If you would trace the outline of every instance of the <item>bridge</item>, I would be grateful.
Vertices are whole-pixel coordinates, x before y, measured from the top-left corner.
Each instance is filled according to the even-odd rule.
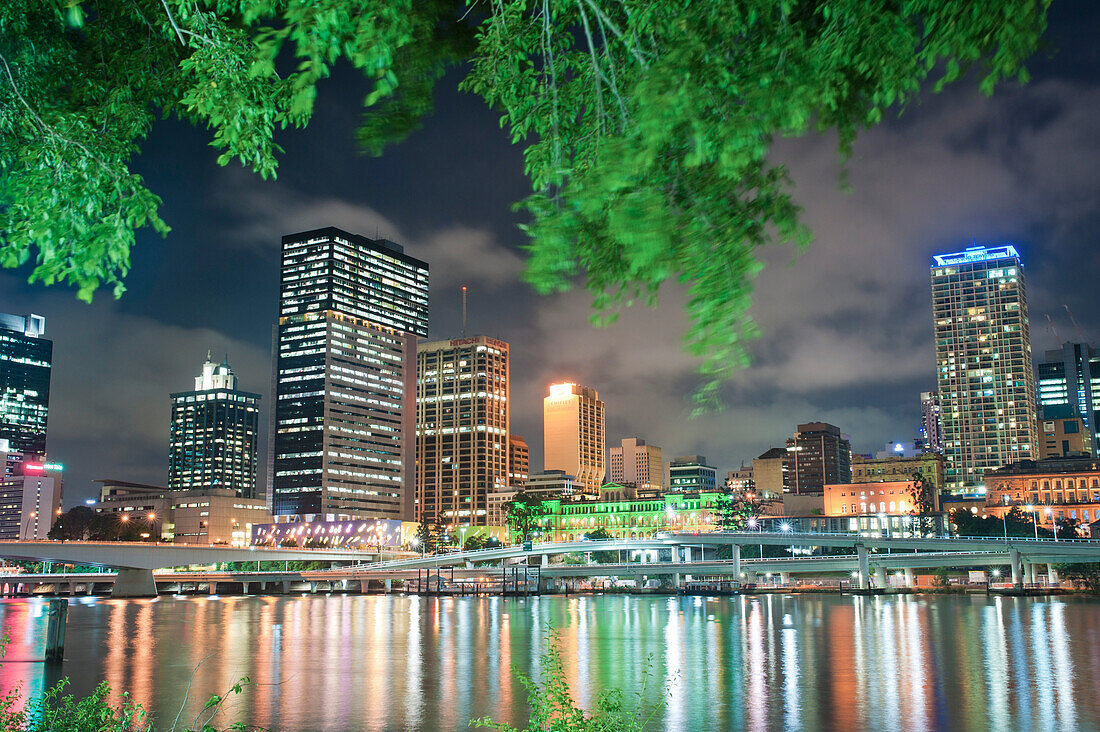
[[[333,587],[366,589],[372,580],[390,586],[392,580],[406,580],[425,572],[445,570],[457,579],[491,576],[505,567],[537,563],[540,575],[548,581],[569,577],[616,576],[670,576],[678,586],[682,579],[698,576],[716,576],[749,581],[757,575],[778,574],[785,582],[791,574],[854,572],[860,587],[869,588],[872,575],[882,587],[889,571],[900,571],[910,585],[914,569],[1009,565],[1012,584],[1034,581],[1037,566],[1044,565],[1053,579],[1053,564],[1100,561],[1100,541],[939,537],[866,537],[855,534],[809,534],[750,532],[674,534],[642,539],[614,539],[533,544],[529,550],[518,546],[417,557],[407,555],[387,561],[381,554],[354,550],[215,547],[107,542],[0,542],[0,557],[72,563],[118,569],[90,582],[111,582],[113,597],[156,595],[158,586],[191,581],[209,584],[232,583],[248,587],[287,589],[297,583]],[[153,574],[154,569],[235,562],[277,561],[346,561],[350,566],[311,572],[203,573],[198,577],[175,573]],[[750,545],[840,549],[852,552],[842,555],[741,559],[741,548]],[[625,552],[640,554],[641,562],[592,563],[592,552]],[[551,556],[584,555],[585,564],[551,563]],[[728,545],[731,559],[716,559],[716,548]]]
[[[408,553],[390,549],[309,549],[248,546],[243,547],[134,542],[70,541],[0,541],[0,559],[72,564],[118,570],[110,575],[114,596],[123,597],[153,596],[157,593],[151,570],[159,569],[238,562],[265,562],[318,561],[334,563],[362,562],[364,558],[378,561],[386,555],[404,555]]]

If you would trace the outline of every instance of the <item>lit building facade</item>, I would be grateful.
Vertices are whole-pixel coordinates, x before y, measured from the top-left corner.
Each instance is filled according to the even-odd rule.
[[[717,469],[707,464],[706,457],[699,455],[685,455],[674,458],[669,464],[669,489],[673,491],[713,492],[717,485]]]
[[[920,439],[922,450],[943,453],[943,430],[940,398],[938,392],[922,392],[920,396],[921,412]]]
[[[62,476],[63,466],[57,463],[46,462],[24,453],[25,459],[14,466],[13,475],[0,477],[0,539],[8,540],[45,541],[56,517],[61,511],[63,484]]]
[[[529,446],[525,439],[518,435],[509,435],[508,444],[509,449],[508,464],[508,485],[521,487],[526,484],[530,476],[530,453]]]
[[[45,318],[34,314],[23,316],[0,313],[0,439],[8,440],[11,452],[45,455],[52,363],[52,341],[44,338]]]
[[[985,471],[1033,457],[1036,451],[1035,424],[1036,406],[1024,271],[1020,256],[1013,246],[975,247],[957,253],[934,256],[931,273],[938,392],[941,400],[946,490],[966,492],[968,487],[981,485]]]
[[[457,526],[484,526],[488,520],[488,496],[493,492],[506,490],[509,484],[509,350],[508,343],[482,336],[419,344],[417,349],[416,488],[415,521],[421,521],[426,516],[441,524]]]
[[[621,484],[630,483],[643,490],[661,490],[664,486],[664,466],[661,447],[647,444],[645,440],[633,437],[622,439],[620,446],[612,446],[609,450],[608,462],[610,482]]]
[[[274,514],[287,520],[334,520],[358,518],[411,519],[413,513],[415,458],[416,339],[427,334],[428,300],[428,264],[404,254],[400,246],[386,240],[373,240],[332,227],[283,237],[280,312],[275,341],[275,377],[272,422],[271,494]]]
[[[856,484],[829,484],[824,487],[824,515],[831,516],[882,514],[890,515],[911,514],[914,510],[913,492],[915,483],[907,480]],[[932,491],[933,512],[940,512],[939,491]]]
[[[1065,342],[1060,350],[1049,350],[1045,352],[1044,360],[1036,366],[1037,376],[1037,398],[1041,421],[1047,419],[1068,418],[1072,415],[1078,416],[1086,427],[1081,439],[1089,455],[1097,455],[1100,447],[1097,437],[1097,426],[1100,421],[1100,355],[1087,343]]]
[[[544,398],[544,469],[549,470],[561,470],[574,477],[586,487],[586,491],[596,495],[603,481],[605,473],[605,408],[595,389],[571,383],[550,385],[548,396]]]
[[[256,497],[258,447],[259,394],[237,390],[237,378],[225,360],[220,365],[213,362],[208,354],[200,375],[196,377],[194,390],[172,394],[172,415],[170,431],[169,470],[169,488],[175,490],[198,488],[229,488],[241,496]]]
[[[851,482],[851,465],[852,457],[850,441],[836,426],[827,423],[815,422],[798,425],[798,430],[787,442],[788,491],[796,495],[820,495],[825,484]]]
[[[646,538],[666,531],[713,532],[716,527],[715,511],[720,494],[716,492],[672,491],[656,497],[619,500],[556,499],[543,501],[544,514],[540,521],[541,539],[551,541],[575,541],[598,529],[605,529],[613,538]]]
[[[1091,523],[1100,520],[1100,460],[1090,457],[1023,461],[986,473],[986,488],[987,512],[999,516],[1015,507],[1029,514],[1041,524],[1052,525],[1055,519],[1071,520],[1080,523]]]

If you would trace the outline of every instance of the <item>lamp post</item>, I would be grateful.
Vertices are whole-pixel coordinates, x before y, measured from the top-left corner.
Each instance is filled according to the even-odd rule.
[[[792,530],[791,524],[787,522],[783,522],[780,527],[782,532],[786,533],[790,533]],[[790,545],[790,553],[793,560],[795,553],[795,549],[794,545]],[[762,546],[761,548],[761,554],[762,552]]]
[[[1038,539],[1037,530],[1037,520],[1036,516],[1035,507],[1031,504],[1025,506],[1026,510],[1032,513],[1033,519],[1033,524],[1035,539]]]
[[[1057,523],[1056,518],[1051,507],[1046,507],[1046,512],[1051,518],[1054,534],[1054,540],[1058,542]]]

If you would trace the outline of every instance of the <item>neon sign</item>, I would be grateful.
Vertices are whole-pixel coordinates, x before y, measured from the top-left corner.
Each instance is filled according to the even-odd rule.
[[[962,252],[932,256],[936,266],[942,266],[971,263],[1006,258],[1019,258],[1019,252],[1011,245],[990,248],[982,247],[971,247]]]
[[[34,473],[50,471],[63,471],[64,467],[63,464],[57,463],[23,463],[24,472],[34,472]]]

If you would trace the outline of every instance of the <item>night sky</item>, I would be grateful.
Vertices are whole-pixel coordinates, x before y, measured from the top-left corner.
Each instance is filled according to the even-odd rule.
[[[170,392],[190,389],[208,349],[229,359],[244,389],[263,394],[261,465],[265,460],[271,333],[276,316],[280,235],[328,225],[396,241],[431,266],[430,338],[456,337],[460,331],[460,285],[470,286],[468,334],[489,334],[512,344],[512,429],[532,446],[532,470],[542,467],[541,401],[551,380],[572,380],[596,388],[607,405],[607,442],[636,435],[664,448],[665,457],[700,452],[723,472],[784,441],[801,421],[829,420],[851,435],[854,450],[868,453],[917,434],[920,392],[935,388],[928,265],[931,254],[978,244],[1014,243],[1024,257],[1035,354],[1058,346],[1045,317],[1049,314],[1062,341],[1079,338],[1062,305],[1069,306],[1089,343],[1100,334],[1095,277],[1100,268],[1100,51],[1092,34],[1100,25],[1100,3],[1054,1],[1044,50],[1030,62],[1031,84],[1003,86],[986,99],[971,78],[940,95],[925,94],[900,117],[860,137],[849,164],[851,190],[841,190],[835,137],[780,141],[775,156],[788,164],[815,241],[804,255],[785,245],[766,250],[753,310],[763,335],[751,345],[754,363],[725,388],[726,411],[697,419],[688,418],[696,362],[682,352],[682,295],[669,286],[658,310],[635,308],[609,329],[595,330],[588,322],[589,297],[582,290],[541,298],[519,281],[525,240],[510,206],[529,192],[520,153],[479,98],[454,92],[459,73],[440,84],[436,112],[419,132],[378,159],[357,154],[353,136],[367,84],[343,68],[321,84],[315,117],[307,129],[281,135],[284,154],[277,182],[265,182],[236,166],[218,168],[208,132],[173,121],[158,123],[135,166],[164,201],[162,216],[174,229],[166,240],[143,230],[121,300],[102,292],[91,307],[76,300],[72,290],[26,285],[27,271],[0,271],[0,312],[43,314],[55,349],[48,441],[49,457],[66,465],[66,508],[96,494],[93,479],[112,478],[166,485]]]

